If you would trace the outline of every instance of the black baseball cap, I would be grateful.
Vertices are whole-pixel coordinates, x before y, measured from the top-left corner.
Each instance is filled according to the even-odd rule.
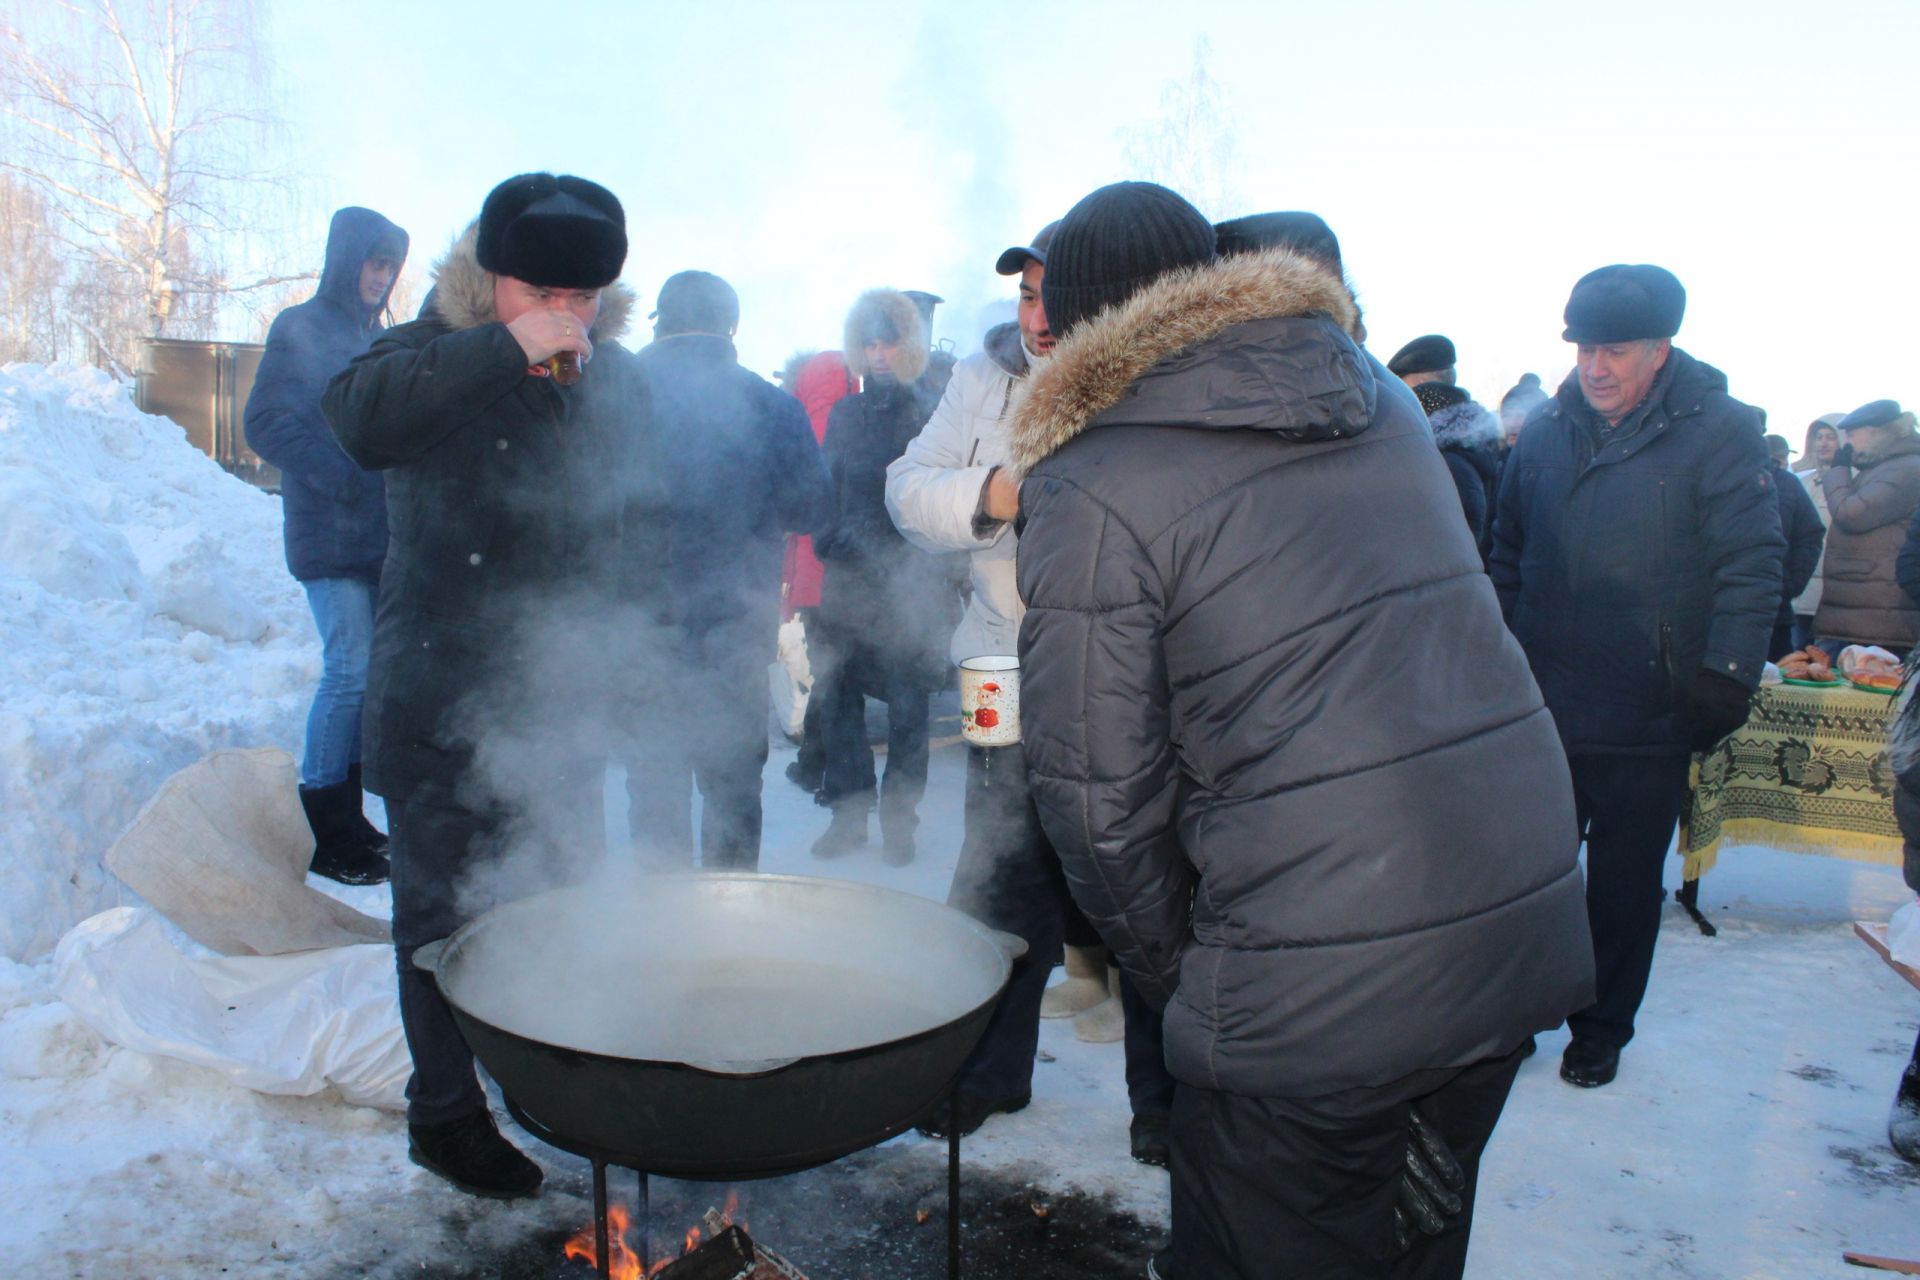
[[[1047,225],[1033,237],[1030,245],[1009,247],[997,258],[996,269],[998,274],[1009,276],[1021,273],[1029,260],[1045,265],[1047,250],[1060,221],[1056,220]]]

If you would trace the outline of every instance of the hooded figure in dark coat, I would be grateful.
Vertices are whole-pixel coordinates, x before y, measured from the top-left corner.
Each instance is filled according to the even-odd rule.
[[[272,325],[243,421],[249,447],[281,471],[286,560],[291,574],[303,583],[323,642],[323,672],[307,721],[300,796],[317,841],[312,871],[350,884],[376,884],[387,879],[386,839],[362,815],[361,723],[372,634],[373,604],[387,547],[388,532],[382,476],[357,465],[338,445],[320,409],[325,385],[381,333],[380,317],[410,245],[406,232],[372,209],[349,207],[338,210],[331,221],[322,276],[314,298],[283,311]]]
[[[1052,243],[1043,293],[1060,344],[1019,410],[1010,438],[1021,484],[1022,726],[1034,795],[1075,897],[1151,1002],[1165,1006],[1165,1055],[1178,1084],[1172,1115],[1172,1277],[1266,1277],[1281,1258],[1291,1274],[1326,1275],[1457,1274],[1464,1261],[1476,1167],[1528,1040],[1589,998],[1591,978],[1568,776],[1552,723],[1500,610],[1415,397],[1353,339],[1354,303],[1336,273],[1285,248],[1215,260],[1212,228],[1181,198],[1148,183],[1095,191],[1066,216]],[[1396,1228],[1413,1150],[1442,1152],[1457,1196]]]

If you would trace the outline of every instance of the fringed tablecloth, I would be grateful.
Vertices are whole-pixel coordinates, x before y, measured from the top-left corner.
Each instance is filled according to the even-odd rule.
[[[1685,859],[1684,877],[1691,881],[1712,868],[1721,845],[1756,845],[1899,866],[1902,842],[1892,807],[1894,779],[1885,746],[1895,698],[1843,686],[1827,689],[1782,684],[1759,689],[1748,722],[1713,751],[1695,758],[1690,799],[1681,819],[1679,847]]]

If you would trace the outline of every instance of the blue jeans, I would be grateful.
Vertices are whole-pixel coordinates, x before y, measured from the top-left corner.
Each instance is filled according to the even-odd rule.
[[[350,766],[360,761],[362,719],[373,629],[374,585],[358,578],[334,578],[303,582],[323,646],[323,669],[307,721],[301,784],[312,789],[344,782]]]

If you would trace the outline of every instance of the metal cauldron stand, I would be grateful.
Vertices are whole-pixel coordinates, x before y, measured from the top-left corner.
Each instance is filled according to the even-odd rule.
[[[650,1225],[650,1171],[637,1167],[631,1153],[619,1153],[558,1136],[521,1108],[512,1098],[502,1095],[507,1111],[524,1130],[544,1144],[589,1160],[592,1170],[597,1274],[604,1280],[611,1280],[611,1260],[607,1171],[610,1166],[627,1167],[637,1174],[637,1201],[634,1218],[638,1227],[638,1253],[643,1276],[651,1265],[648,1241]],[[960,1218],[960,1134],[951,1121],[954,1109],[949,1099],[947,1203],[947,1280],[961,1280]],[[758,1172],[725,1179],[698,1179],[706,1181],[749,1181],[795,1173],[834,1162],[830,1160],[799,1164],[792,1168]]]

